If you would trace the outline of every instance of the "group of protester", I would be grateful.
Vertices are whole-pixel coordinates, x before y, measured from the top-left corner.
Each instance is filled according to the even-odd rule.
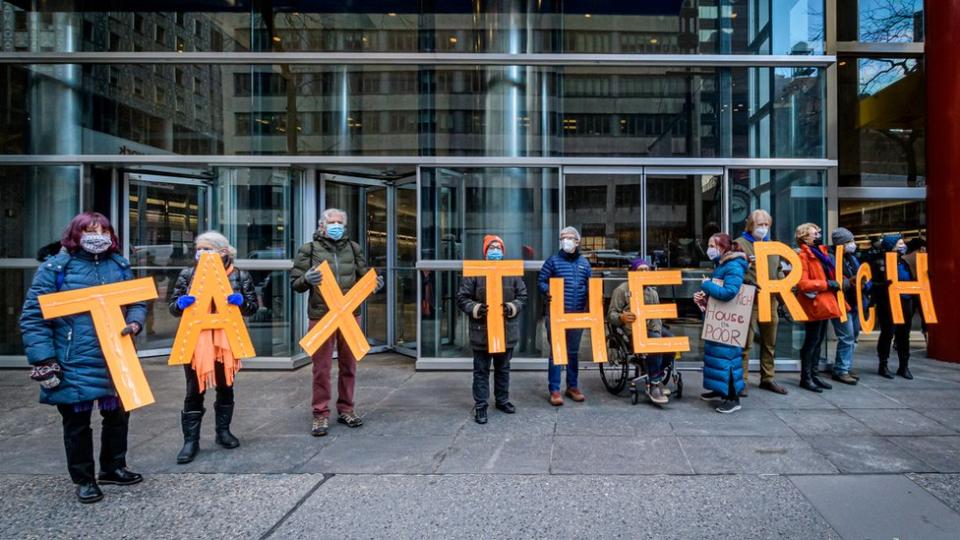
[[[77,214],[64,231],[59,252],[42,261],[26,297],[19,323],[32,377],[41,385],[40,402],[56,406],[61,416],[68,471],[82,503],[102,500],[101,484],[133,485],[143,477],[127,468],[126,457],[129,415],[119,401],[89,313],[44,320],[38,298],[54,292],[86,288],[133,279],[130,264],[119,253],[119,242],[109,219],[96,212]],[[856,305],[857,246],[851,232],[840,227],[832,232],[832,243],[844,246],[844,259],[838,262],[822,243],[821,227],[808,222],[796,228],[795,239],[803,276],[795,292],[808,318],[801,354],[801,388],[815,392],[832,388],[818,373],[817,366],[828,323],[839,337],[832,378],[844,384],[857,384],[858,376],[851,366],[860,323],[856,313],[868,305]],[[521,277],[504,278],[502,306],[488,306],[484,278],[464,277],[457,294],[457,305],[469,318],[469,340],[474,353],[473,388],[475,422],[488,423],[489,379],[493,367],[495,408],[509,415],[517,411],[508,398],[511,355],[520,337],[519,315],[528,303],[528,291]],[[215,443],[230,450],[241,443],[230,430],[234,407],[233,381],[240,367],[222,330],[203,330],[190,364],[184,366],[186,388],[181,420],[184,444],[176,457],[177,463],[190,463],[198,452],[206,389],[214,387]],[[347,291],[369,270],[359,245],[346,236],[347,214],[340,209],[325,210],[312,240],[299,248],[290,277],[293,291],[308,294],[308,316],[311,329],[329,311],[318,288],[323,278],[317,267],[326,261],[341,291]],[[755,302],[746,349],[708,341],[704,345],[704,399],[721,401],[716,410],[725,414],[738,411],[747,392],[748,361],[755,331],[760,345],[761,388],[783,395],[789,391],[774,380],[774,353],[777,336],[777,319],[760,323]],[[742,235],[735,239],[722,232],[709,237],[705,253],[715,267],[694,299],[701,303],[710,297],[724,302],[735,297],[743,284],[756,284],[754,243],[768,241],[773,219],[765,210],[751,212]],[[916,271],[902,238],[890,234],[869,252],[874,279],[863,286],[880,319],[879,374],[892,379],[887,366],[893,340],[899,357],[898,375],[911,380],[909,337],[913,305],[908,295],[901,298],[906,324],[893,324],[883,253],[896,250],[900,280],[914,279]],[[312,436],[325,436],[329,428],[333,352],[337,351],[338,373],[337,421],[353,429],[364,424],[355,407],[356,357],[337,334],[313,353]],[[592,267],[580,250],[580,234],[574,227],[560,230],[558,251],[544,262],[537,278],[539,293],[548,302],[562,302],[565,312],[586,312]],[[259,310],[257,295],[250,274],[233,266],[237,251],[221,233],[209,230],[195,238],[196,260],[208,252],[220,256],[233,289],[225,300],[247,317]],[[579,386],[579,349],[583,330],[566,330],[565,336],[550,336],[550,320],[546,321],[547,339],[566,339],[568,355],[565,367],[549,354],[548,399],[552,406],[563,406],[565,397],[577,403],[587,399]],[[647,393],[653,403],[665,404],[669,399],[663,376],[668,354],[638,357],[648,378]],[[627,283],[614,290],[605,320],[629,333],[638,314],[631,313]],[[174,286],[168,310],[177,318],[198,301],[190,293],[195,267],[183,269]],[[504,353],[488,353],[486,323],[491,309],[504,311],[506,348]],[[143,329],[147,312],[145,302],[125,305],[123,335],[136,335]],[[481,253],[487,261],[506,258],[508,249],[500,236],[486,235]],[[98,475],[95,468],[91,422],[94,405],[103,417]],[[650,337],[670,336],[668,326],[655,318],[647,321],[646,330]],[[550,298],[550,278],[564,278],[564,298]],[[655,287],[644,288],[644,304],[660,303]],[[651,270],[647,260],[639,258],[631,262],[631,271]],[[771,277],[782,277],[782,265],[776,260],[770,266]],[[840,307],[835,292],[842,288],[848,301]],[[770,299],[772,313],[777,313],[777,299]],[[846,322],[839,321],[842,310],[847,312]],[[384,287],[383,279],[378,277],[377,289]],[[565,392],[560,393],[565,370]]]

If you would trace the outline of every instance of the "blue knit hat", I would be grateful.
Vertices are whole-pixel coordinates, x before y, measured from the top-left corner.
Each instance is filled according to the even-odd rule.
[[[890,234],[883,236],[880,243],[881,247],[884,251],[893,251],[896,246],[898,242],[903,236],[899,234]]]

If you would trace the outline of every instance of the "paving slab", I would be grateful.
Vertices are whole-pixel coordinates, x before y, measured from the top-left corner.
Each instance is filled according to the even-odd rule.
[[[532,436],[515,434],[496,434],[492,435],[462,434],[453,441],[436,470],[437,473],[529,474],[549,474],[551,458],[553,437]]]
[[[686,539],[717,535],[741,539],[793,538],[802,530],[809,538],[839,538],[836,534],[785,477],[729,476],[692,477],[688,476],[613,477],[591,476],[553,477],[517,475],[337,475],[326,482],[273,533],[270,539],[302,538],[306,531],[320,531],[332,538],[550,538],[572,538],[576,537]],[[350,513],[333,511],[346,501],[354,508],[377,508],[358,519]]]
[[[389,473],[423,474],[434,472],[453,443],[453,436],[380,436],[354,437],[349,435],[340,437],[297,469],[301,472],[384,474]]]
[[[913,410],[895,409],[846,409],[848,414],[881,435],[905,436],[910,435],[956,435],[957,432]]]
[[[932,467],[936,472],[947,473],[960,473],[960,436],[933,436],[931,437],[892,437],[888,438],[891,442]],[[917,468],[913,470],[920,472]]]
[[[555,436],[550,469],[553,474],[601,474],[624,475],[676,474],[691,474],[693,470],[681,449],[675,437],[610,437],[588,436]]]
[[[790,476],[792,481],[831,526],[844,538],[919,538],[927,540],[955,540],[960,529],[960,516],[938,499],[904,476],[898,475],[840,475],[824,476]]]
[[[960,474],[936,474],[912,473],[905,475],[915,483],[923,488],[956,512],[960,514]]]
[[[932,408],[920,408],[916,411],[933,420],[955,431],[960,432],[960,408],[956,409]]]
[[[670,419],[670,423],[673,433],[682,436],[716,436],[720,437],[733,436],[795,436],[796,434],[786,423],[771,410],[745,409],[733,414],[721,414],[709,408],[703,410],[690,412]]]
[[[63,476],[38,476],[0,475],[0,491],[4,493],[0,517],[0,538],[32,539],[69,538],[155,538],[192,540],[206,534],[224,538],[256,539],[261,537],[323,479],[323,475],[222,475],[178,474],[149,476],[140,484],[128,487],[104,486],[105,499],[98,504],[84,505],[76,501],[73,484]]]
[[[837,468],[812,447],[809,443],[798,437],[682,437],[678,437],[684,454],[697,474],[801,474],[834,473],[838,472]]]
[[[937,470],[914,454],[885,438],[877,436],[856,436],[848,437],[826,436],[809,436],[803,438],[843,473],[892,473],[933,471]]]
[[[844,411],[839,409],[813,410],[775,409],[774,413],[795,432],[801,435],[838,436],[876,435],[872,429],[850,416]]]

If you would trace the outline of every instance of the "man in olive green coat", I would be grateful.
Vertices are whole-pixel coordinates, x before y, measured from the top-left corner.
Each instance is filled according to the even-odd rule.
[[[308,307],[309,328],[313,327],[329,311],[318,290],[322,278],[316,267],[326,260],[342,293],[346,293],[368,270],[367,263],[357,243],[350,240],[345,234],[347,215],[343,210],[331,208],[324,211],[312,241],[299,247],[290,276],[293,289],[298,293],[309,292]],[[311,434],[315,436],[325,436],[329,426],[332,358],[335,345],[338,352],[338,421],[350,427],[361,427],[362,421],[354,410],[354,392],[357,361],[352,352],[338,333],[327,340],[311,357],[313,366],[313,420]],[[383,286],[383,277],[377,276],[377,291]],[[359,323],[359,310],[355,315]]]
[[[749,357],[756,330],[759,329],[760,343],[761,388],[780,394],[787,394],[787,389],[775,382],[775,350],[778,327],[778,299],[774,296],[770,296],[772,320],[765,323],[759,322],[758,295],[754,302],[746,343],[743,352],[743,368],[744,388],[740,395],[745,397],[747,393],[746,383],[748,378]],[[757,280],[754,243],[768,240],[773,218],[764,209],[757,209],[750,213],[746,221],[744,233],[734,241],[748,257],[749,267],[744,276],[743,284],[757,285]],[[769,278],[780,279],[784,277],[780,267],[780,257],[770,257]]]

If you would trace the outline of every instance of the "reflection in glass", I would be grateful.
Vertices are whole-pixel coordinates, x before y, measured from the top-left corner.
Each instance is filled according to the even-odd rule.
[[[823,70],[818,68],[701,67],[689,68],[481,67],[354,66],[132,65],[87,64],[68,85],[49,75],[50,66],[2,66],[9,79],[0,81],[0,118],[8,118],[12,135],[3,144],[9,153],[284,155],[510,156],[823,157]],[[26,85],[42,86],[52,99],[76,104],[59,116],[29,114],[29,98],[20,91]]]
[[[27,269],[0,269],[0,355],[24,355],[19,325],[20,314],[28,288],[29,289],[36,272],[36,267]]]
[[[504,239],[507,259],[542,260],[556,249],[558,228],[558,178],[556,168],[511,168],[457,169],[421,168],[421,260],[449,260],[478,259],[482,257],[482,239],[485,234],[496,234]]]
[[[299,172],[283,168],[221,168],[216,171],[214,198],[214,207],[217,211],[217,228],[226,235],[237,250],[237,259],[289,259],[293,257],[292,210],[292,189],[291,174],[299,176]]]
[[[721,192],[721,176],[708,174],[701,175],[666,176],[652,175],[647,177],[647,250],[656,268],[694,268],[709,267],[709,260],[705,254],[707,242],[712,235],[722,231]]]
[[[851,0],[837,2],[838,11],[837,18],[838,41],[857,41],[871,43],[910,42],[922,42],[924,34],[924,11],[923,0]]]
[[[0,258],[36,258],[41,248],[60,240],[63,229],[80,209],[80,190],[81,166],[1,166],[0,171],[0,224]],[[119,228],[120,224],[114,223],[115,228]]]
[[[871,186],[896,187],[925,185],[925,130],[926,110],[923,63],[917,59],[901,58],[851,58],[838,63],[838,120],[839,182],[841,186]]]
[[[24,9],[25,2],[0,2],[0,26],[13,29],[4,45],[12,51],[68,51],[287,52],[310,51],[360,52],[546,53],[819,54],[823,48],[823,0],[754,0],[747,5],[733,0],[683,0],[652,2],[525,1],[416,3],[390,2],[387,7],[368,2],[295,2],[295,12],[290,2],[213,2],[199,3],[174,0],[163,3],[164,12],[146,11],[128,4],[112,3],[110,7],[126,9],[106,12],[101,5],[78,2],[37,3],[31,12]]]
[[[593,267],[611,267],[628,268],[630,260],[642,251],[642,180],[640,174],[565,174],[565,187],[564,224],[577,228],[581,235],[581,249]]]
[[[840,199],[839,204],[839,225],[852,231],[863,250],[869,249],[868,240],[875,240],[882,235],[896,233],[901,234],[907,239],[926,235],[926,205],[924,200],[850,200]]]

